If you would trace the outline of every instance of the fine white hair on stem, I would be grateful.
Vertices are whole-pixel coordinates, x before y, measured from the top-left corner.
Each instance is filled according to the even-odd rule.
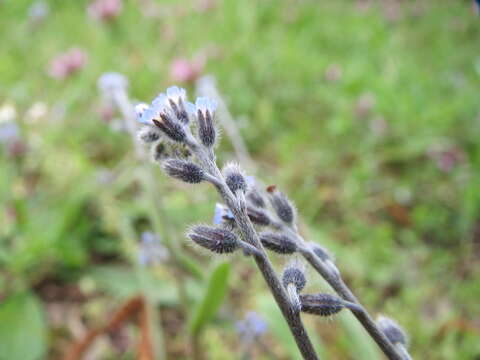
[[[170,165],[165,168],[168,174],[178,179],[196,184],[204,179],[213,184],[226,207],[230,210],[235,227],[235,234],[228,229],[207,227],[196,228],[188,235],[193,241],[215,253],[231,253],[239,246],[251,255],[264,279],[284,317],[304,359],[311,360],[318,359],[300,316],[302,291],[306,285],[305,264],[297,259],[288,264],[280,279],[275,272],[262,244],[260,236],[252,221],[261,215],[263,226],[272,228],[295,242],[294,253],[298,253],[320,274],[337,293],[338,297],[334,299],[322,296],[304,298],[313,301],[311,309],[319,313],[328,312],[344,307],[349,308],[384,352],[390,360],[402,360],[402,356],[384,333],[380,330],[343,281],[332,260],[324,250],[316,252],[308,245],[298,231],[297,222],[297,210],[285,194],[277,190],[275,186],[267,188],[271,207],[259,209],[246,194],[248,187],[245,175],[238,168],[228,167],[222,174],[216,162],[216,157],[212,141],[213,135],[207,132],[209,124],[206,116],[215,110],[212,102],[202,99],[197,100],[197,126],[204,126],[204,132],[191,133],[189,116],[184,114],[186,97],[184,90],[177,87],[167,88],[168,105],[163,96],[156,101],[142,114],[143,120],[150,121],[169,139],[188,148],[196,161],[181,159],[168,160]],[[330,301],[330,308],[326,307],[320,301]],[[156,109],[162,101],[163,109]],[[338,306],[334,309],[332,303],[336,301]],[[258,211],[253,214],[252,209]]]

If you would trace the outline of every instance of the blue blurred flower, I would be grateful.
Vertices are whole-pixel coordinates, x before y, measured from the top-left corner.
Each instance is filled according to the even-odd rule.
[[[28,9],[28,16],[29,20],[35,23],[38,23],[44,20],[50,13],[50,9],[49,4],[42,0],[38,0],[33,3],[32,4]]]
[[[20,138],[20,133],[18,125],[14,122],[6,122],[4,123],[0,123],[0,143],[5,144],[16,140]]]
[[[121,90],[125,90],[128,86],[128,82],[127,78],[123,75],[119,73],[113,72],[107,72],[102,74],[98,80],[97,85],[99,89],[104,96],[111,97],[115,91]]]
[[[268,326],[265,320],[257,313],[253,311],[249,311],[246,315],[244,319],[236,323],[236,329],[243,344],[250,344],[257,338],[265,334],[268,330]]]
[[[142,266],[157,265],[161,263],[167,259],[169,255],[167,248],[161,243],[159,236],[150,231],[142,232],[141,239],[139,244],[138,253],[138,261]]]

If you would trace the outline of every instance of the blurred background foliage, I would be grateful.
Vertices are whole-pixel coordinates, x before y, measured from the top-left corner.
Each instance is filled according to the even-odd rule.
[[[297,204],[307,237],[332,249],[343,275],[369,310],[392,316],[409,331],[414,358],[443,359],[480,359],[480,259],[480,142],[479,82],[480,78],[479,18],[471,1],[408,1],[212,0],[178,1],[130,0],[111,13],[97,13],[91,1],[50,1],[4,0],[0,2],[0,276],[0,359],[60,359],[81,336],[100,324],[126,300],[141,292],[160,314],[154,343],[166,349],[167,358],[189,358],[192,352],[187,333],[203,332],[199,345],[205,359],[299,357],[272,299],[250,261],[236,257],[231,268],[183,246],[184,229],[192,222],[211,222],[216,195],[206,184],[201,192],[169,181],[154,167],[155,188],[175,235],[160,232],[160,238],[168,237],[202,272],[176,271],[168,260],[148,269],[137,262],[141,232],[153,229],[150,191],[137,179],[140,172],[129,135],[119,129],[117,112],[101,103],[96,80],[106,71],[117,71],[128,77],[130,97],[147,101],[174,82],[193,92],[195,77],[212,73],[258,167],[257,175],[268,184],[278,184]],[[331,359],[381,359],[375,346],[349,314],[341,314],[332,323],[306,318],[320,353]],[[89,358],[135,359],[138,328],[130,323],[96,342]],[[244,353],[235,322],[254,309],[270,326],[253,348],[253,354]],[[218,150],[222,161],[235,158],[227,137]],[[311,287],[325,287],[312,273]],[[67,72],[61,70],[61,61],[74,62]]]

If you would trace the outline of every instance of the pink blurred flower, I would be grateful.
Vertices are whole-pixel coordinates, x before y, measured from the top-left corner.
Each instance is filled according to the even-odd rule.
[[[17,139],[7,145],[7,155],[11,158],[20,158],[24,156],[27,151],[27,144],[21,139]]]
[[[110,104],[106,103],[99,106],[96,110],[96,111],[102,120],[107,123],[111,122],[114,119],[115,115],[115,108]]]
[[[184,58],[180,58],[174,59],[171,65],[170,70],[170,75],[171,79],[175,82],[192,82],[196,80],[200,76],[204,69],[205,64],[205,60],[203,56],[199,56],[191,60]]]
[[[377,136],[381,136],[385,135],[388,130],[388,124],[384,117],[381,116],[377,116],[372,119],[369,123],[370,130],[373,134]]]
[[[78,48],[72,48],[64,53],[58,55],[50,62],[48,70],[48,74],[52,77],[58,79],[64,79],[76,72],[82,69],[85,65],[87,61],[87,57],[86,53],[82,50]]]
[[[207,12],[215,8],[217,4],[216,5],[216,0],[197,0],[196,5],[196,7],[197,11],[203,13],[203,12]]]
[[[429,149],[428,154],[432,160],[436,163],[438,169],[444,172],[451,172],[455,167],[461,163],[465,162],[466,157],[464,152],[459,148],[455,146],[451,146],[445,148]]]
[[[374,107],[376,102],[375,97],[372,93],[365,93],[359,97],[355,106],[354,112],[358,118],[365,118],[370,115]]]
[[[116,18],[120,13],[122,9],[122,0],[95,0],[88,6],[87,11],[90,17],[96,20],[107,22],[112,20]]]
[[[327,67],[327,68],[324,75],[326,80],[331,83],[334,83],[340,80],[342,76],[343,72],[341,66],[337,64],[332,64]]]
[[[357,0],[357,7],[359,10],[364,12],[370,9],[373,4],[374,3],[370,0]]]

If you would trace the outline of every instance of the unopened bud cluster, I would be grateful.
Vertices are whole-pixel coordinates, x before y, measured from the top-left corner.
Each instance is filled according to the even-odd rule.
[[[187,183],[191,183],[193,184],[202,182],[204,179],[204,171],[199,166],[192,162],[184,160],[178,159],[168,159],[163,163],[163,167],[165,171],[168,175],[172,177],[183,181]]]
[[[253,181],[246,186],[243,182],[245,178],[236,167],[235,165],[230,165],[223,170],[226,177],[228,185],[232,191],[242,190],[245,194],[247,205],[247,214],[252,223],[256,225],[264,231],[259,232],[259,237],[264,247],[269,250],[278,254],[287,255],[291,255],[299,251],[301,245],[296,236],[296,222],[297,212],[291,200],[274,185],[269,186],[264,189],[260,187]],[[310,248],[312,252],[323,264],[329,271],[333,277],[340,277],[340,273],[334,262],[334,259],[328,250],[315,243],[303,244]],[[222,219],[217,217],[217,224],[222,222],[229,223],[229,218]]]
[[[214,100],[203,97],[197,99],[194,105],[187,100],[186,90],[174,86],[167,89],[166,93],[162,93],[155,98],[150,105],[142,103],[135,107],[137,118],[142,125],[138,133],[138,138],[150,147],[153,160],[159,163],[168,176],[190,184],[197,184],[207,180],[217,185],[222,179],[204,163],[214,160],[213,150],[217,137],[217,131],[214,123],[216,104]],[[259,250],[253,246],[241,240],[237,235],[233,226],[234,218],[230,209],[218,203],[214,222],[217,227],[203,226],[194,226],[187,235],[195,244],[216,254],[229,254],[241,247],[245,255],[259,255]],[[248,178],[237,164],[227,164],[222,172],[223,180],[229,189],[235,196],[245,195],[248,190]],[[250,218],[255,219],[257,224],[269,225],[269,218],[252,208],[249,212]]]
[[[222,254],[231,253],[238,249],[239,243],[236,235],[232,232],[228,230],[222,228],[218,228],[207,226],[194,226],[188,234],[188,235],[196,244],[215,253]]]
[[[209,182],[215,186],[226,205],[216,204],[213,226],[201,225],[193,226],[186,235],[193,243],[214,254],[229,254],[241,249],[245,255],[254,257],[284,313],[286,305],[289,313],[297,318],[289,320],[297,325],[289,327],[293,333],[299,332],[297,339],[302,336],[302,324],[297,321],[300,312],[323,316],[331,316],[346,308],[355,313],[365,328],[378,327],[374,333],[383,338],[376,342],[393,345],[402,351],[406,348],[407,339],[404,332],[392,319],[380,318],[376,326],[372,320],[367,325],[361,320],[369,316],[355,298],[336,286],[344,287],[330,251],[315,243],[307,243],[298,232],[296,208],[287,196],[274,185],[262,189],[252,177],[246,176],[237,164],[227,164],[221,172],[217,166],[214,150],[218,132],[215,126],[216,101],[206,98],[198,98],[194,104],[188,101],[185,90],[174,86],[157,96],[150,105],[140,104],[136,106],[137,119],[143,126],[139,131],[138,138],[151,147],[152,159],[161,165],[167,175],[190,184]],[[342,297],[323,293],[311,294],[301,294],[307,283],[304,264],[295,259],[289,262],[280,280],[268,260],[265,249],[283,255],[302,255]]]
[[[138,134],[139,139],[151,146],[153,160],[161,163],[163,168],[168,175],[188,183],[198,183],[204,180],[204,171],[194,162],[190,158],[191,153],[187,146],[187,142],[192,135],[190,127],[195,121],[199,139],[204,146],[210,147],[214,145],[216,137],[216,133],[213,121],[215,115],[216,105],[214,100],[199,97],[195,105],[187,101],[186,90],[174,86],[167,89],[166,93],[159,94],[150,105],[143,103],[137,105],[135,109],[138,121],[143,125]]]
[[[230,190],[234,193],[238,191],[247,192],[247,182],[245,176],[240,168],[237,164],[227,164],[224,168],[222,172],[226,183]]]

